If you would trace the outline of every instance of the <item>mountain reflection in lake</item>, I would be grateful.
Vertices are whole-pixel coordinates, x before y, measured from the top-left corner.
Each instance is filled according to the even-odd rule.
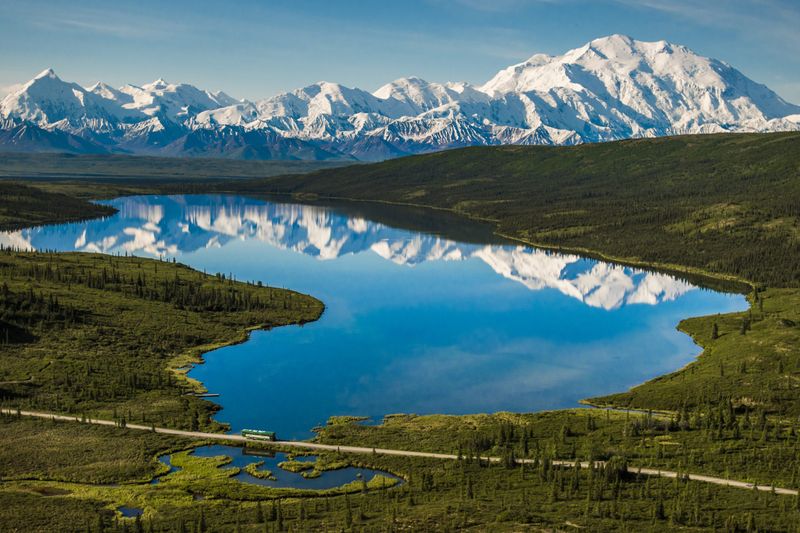
[[[687,363],[698,351],[689,338],[674,330],[680,318],[745,308],[744,297],[700,289],[670,276],[512,244],[497,244],[483,226],[475,229],[487,245],[435,234],[399,229],[336,209],[261,201],[233,196],[145,196],[109,201],[121,211],[108,219],[30,229],[0,235],[0,242],[28,248],[89,251],[172,257],[196,268],[307,292],[323,300],[327,307],[323,319],[313,324],[254,333],[249,342],[212,352],[189,375],[203,381],[224,408],[217,417],[238,429],[255,426],[278,431],[282,437],[303,437],[329,416],[349,414],[378,417],[393,412],[461,413],[503,410],[526,411],[575,405],[580,398],[618,391]]]

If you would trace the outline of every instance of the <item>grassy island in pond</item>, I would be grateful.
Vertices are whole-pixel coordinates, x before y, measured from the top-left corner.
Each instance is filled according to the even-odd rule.
[[[264,461],[258,461],[260,462],[251,463],[246,466],[244,470],[249,474],[256,478],[270,480],[274,480],[276,479],[272,471],[263,469]]]

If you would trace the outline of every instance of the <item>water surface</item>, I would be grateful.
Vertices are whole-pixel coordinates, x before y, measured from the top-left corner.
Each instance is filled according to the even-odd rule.
[[[289,460],[287,454],[281,452],[269,453],[265,451],[255,452],[246,448],[222,445],[209,445],[196,448],[190,454],[197,457],[209,457],[226,456],[231,458],[231,462],[221,468],[229,468],[237,467],[242,470],[232,478],[240,482],[278,488],[292,488],[314,490],[321,490],[339,487],[355,481],[364,481],[368,482],[378,474],[402,482],[402,478],[387,472],[367,468],[349,467],[321,472],[320,477],[306,478],[300,473],[291,472],[280,468],[279,463]],[[263,463],[257,470],[271,472],[274,479],[263,479],[252,475],[244,471],[245,466],[255,463]],[[159,456],[159,461],[170,466],[171,471],[178,471],[177,467],[172,466],[170,462],[170,455]],[[311,462],[316,461],[316,456],[297,456],[293,460]]]
[[[142,508],[139,508],[127,506],[121,506],[117,507],[117,511],[119,511],[123,517],[134,518],[143,515],[144,511]]]
[[[203,382],[223,409],[216,417],[234,429],[257,428],[277,431],[280,438],[303,438],[331,415],[362,415],[379,419],[389,413],[462,413],[537,410],[575,406],[579,399],[620,391],[688,363],[700,350],[674,327],[685,317],[745,309],[744,297],[705,290],[672,276],[496,241],[485,227],[460,222],[456,236],[414,211],[405,218],[418,227],[438,227],[445,234],[399,229],[355,211],[262,201],[233,196],[145,196],[109,201],[121,211],[107,219],[24,230],[0,235],[0,242],[38,249],[77,250],[169,257],[210,273],[221,272],[241,280],[255,280],[312,294],[326,303],[326,312],[317,323],[254,333],[248,342],[211,352],[189,375]],[[404,220],[393,212],[391,220]]]

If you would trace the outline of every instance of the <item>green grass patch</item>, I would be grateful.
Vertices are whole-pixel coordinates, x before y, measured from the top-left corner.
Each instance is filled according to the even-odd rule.
[[[643,409],[665,409],[675,411],[686,408],[693,409],[710,404],[717,404],[723,399],[732,403],[732,408],[741,415],[748,411],[754,416],[760,412],[797,419],[800,413],[800,296],[800,289],[770,289],[751,294],[751,309],[745,312],[683,319],[678,328],[689,335],[704,349],[696,361],[677,371],[654,379],[629,391],[589,400],[592,404],[617,406]]]
[[[289,472],[298,473],[309,470],[313,470],[315,466],[314,462],[307,461],[287,460],[288,461],[283,461],[278,464],[279,468],[280,468]]]
[[[253,463],[251,463],[245,466],[244,471],[256,478],[270,480],[275,480],[276,478],[272,472],[272,471],[263,469],[264,461],[260,461]]]

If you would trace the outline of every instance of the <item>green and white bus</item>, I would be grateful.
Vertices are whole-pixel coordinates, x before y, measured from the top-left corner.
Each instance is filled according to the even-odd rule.
[[[245,429],[241,431],[241,435],[247,439],[258,440],[272,441],[276,441],[277,439],[275,432],[269,431],[250,429]]]

